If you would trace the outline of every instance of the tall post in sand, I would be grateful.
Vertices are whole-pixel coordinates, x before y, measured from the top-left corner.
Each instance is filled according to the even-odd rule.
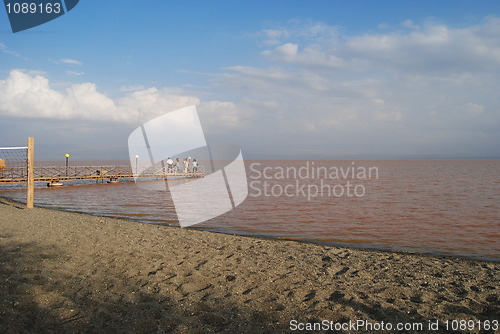
[[[27,154],[27,191],[26,208],[31,210],[34,206],[34,137],[28,137]]]

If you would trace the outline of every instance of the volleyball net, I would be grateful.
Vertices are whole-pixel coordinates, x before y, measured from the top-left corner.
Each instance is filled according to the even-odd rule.
[[[32,208],[34,204],[34,140],[31,136],[28,140],[27,146],[9,147],[0,147],[0,179],[18,181],[26,181],[27,189],[26,204],[27,208]]]

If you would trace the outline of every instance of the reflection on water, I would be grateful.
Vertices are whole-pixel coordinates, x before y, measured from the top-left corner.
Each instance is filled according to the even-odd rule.
[[[500,261],[500,160],[445,160],[415,161],[403,160],[399,161],[331,161],[316,161],[315,166],[333,167],[374,166],[378,168],[378,178],[366,179],[352,178],[352,174],[334,180],[328,174],[313,178],[302,178],[298,175],[275,175],[278,166],[299,168],[306,166],[306,161],[262,161],[250,167],[251,162],[247,163],[250,196],[234,210],[194,227],[230,233],[274,237],[368,248],[415,251],[426,253],[469,257]],[[83,212],[158,224],[177,225],[175,210],[167,192],[142,190],[129,180],[114,184],[97,184],[93,181],[75,183],[59,188],[45,188],[43,184],[36,191],[36,204],[45,207]],[[353,185],[363,185],[364,196],[337,196],[327,190],[338,184],[345,186],[348,180]],[[24,191],[3,188],[2,196],[23,200]],[[320,188],[320,193],[313,197],[305,191],[296,191],[302,186],[304,190]],[[192,194],[192,205],[209,200]],[[270,192],[264,195],[264,180]],[[267,174],[261,173],[267,167]],[[289,189],[287,196],[283,189]]]

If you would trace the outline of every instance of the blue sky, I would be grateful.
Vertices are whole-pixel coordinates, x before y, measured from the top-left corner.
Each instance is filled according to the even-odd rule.
[[[500,60],[500,3],[496,1],[272,1],[150,1],[81,1],[70,13],[43,25],[14,35],[10,30],[6,12],[0,8],[0,146],[17,145],[29,135],[36,136],[38,159],[56,159],[68,151],[77,159],[127,159],[127,137],[141,123],[167,112],[193,104],[197,105],[208,140],[237,143],[248,156],[309,158],[413,156],[470,157],[499,157],[500,127],[499,78]]]

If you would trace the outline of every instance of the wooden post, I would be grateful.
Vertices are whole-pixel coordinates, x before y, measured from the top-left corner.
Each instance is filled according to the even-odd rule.
[[[34,137],[28,137],[27,161],[27,191],[26,208],[31,210],[34,206]]]

